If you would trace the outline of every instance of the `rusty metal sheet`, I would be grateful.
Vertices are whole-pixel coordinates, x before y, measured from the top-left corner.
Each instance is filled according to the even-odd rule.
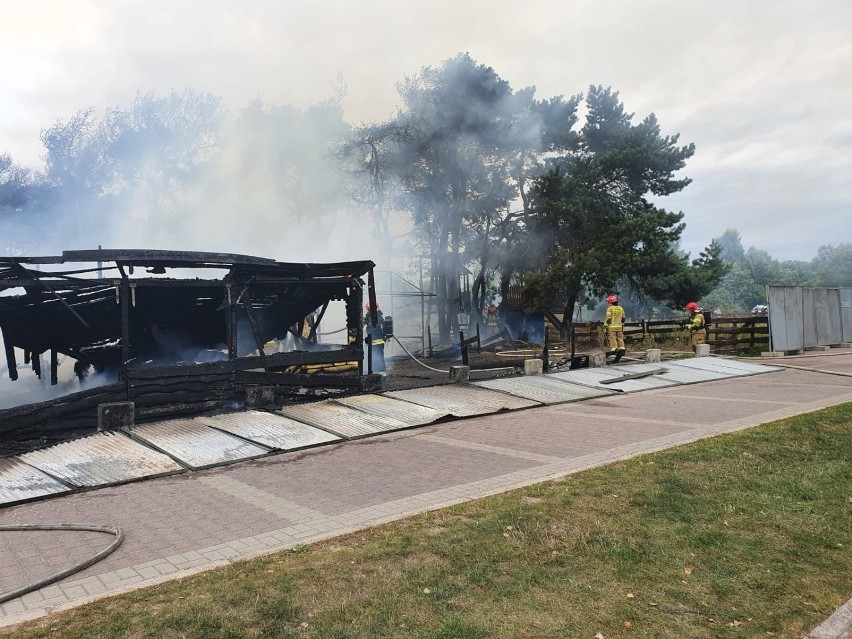
[[[142,478],[171,473],[183,470],[181,466],[167,456],[132,440],[123,434],[103,432],[21,455],[20,459],[46,473],[76,487],[92,487],[120,483]]]
[[[133,427],[131,433],[136,437],[173,457],[190,468],[197,469],[257,457],[268,453],[270,448],[249,442],[216,429],[208,427],[202,423],[191,419],[178,419]]]
[[[478,387],[471,385],[453,384],[430,387],[384,392],[383,396],[406,401],[428,407],[444,413],[460,417],[489,414],[504,410],[510,410],[541,405],[541,403],[500,392]]]
[[[517,396],[547,404],[570,402],[612,394],[613,391],[602,388],[598,389],[571,383],[569,379],[564,380],[547,375],[530,376],[494,379],[475,382],[471,385],[494,390],[502,391]]]
[[[402,421],[385,416],[378,416],[338,403],[333,400],[321,400],[323,401],[286,406],[276,412],[287,417],[309,424],[350,439],[406,428],[410,425]]]
[[[15,458],[0,458],[0,505],[9,505],[50,495],[57,495],[71,490],[69,487],[39,470]]]
[[[210,427],[225,431],[241,438],[256,442],[271,449],[286,451],[296,450],[340,440],[338,436],[284,416],[268,412],[256,411],[248,411],[244,413],[236,413],[199,417],[195,420]]]
[[[334,400],[339,403],[377,416],[388,417],[403,422],[410,426],[416,426],[430,424],[440,419],[448,417],[447,413],[423,406],[375,394],[367,394],[338,398]]]

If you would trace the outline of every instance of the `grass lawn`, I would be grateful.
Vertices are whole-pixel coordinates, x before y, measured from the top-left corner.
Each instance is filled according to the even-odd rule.
[[[103,600],[14,628],[8,637],[93,637],[234,639],[256,637],[477,639],[484,638],[620,638],[800,637],[852,595],[852,404],[845,405],[588,471],[554,481],[384,525],[361,532]]]

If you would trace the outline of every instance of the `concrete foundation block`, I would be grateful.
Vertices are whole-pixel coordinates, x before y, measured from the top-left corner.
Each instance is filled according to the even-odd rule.
[[[817,345],[819,346],[813,346],[805,347],[804,351],[813,352],[823,352],[830,351],[831,347],[829,346],[823,346]]]
[[[469,381],[470,370],[470,366],[459,365],[459,366],[450,366],[449,377],[450,381],[458,383]]]
[[[765,352],[761,352],[761,357],[768,358],[780,358],[785,356],[785,353],[782,351],[769,351]]]
[[[832,345],[831,348],[852,348],[852,343],[847,343],[843,342],[835,345]]]
[[[645,353],[645,362],[650,363],[657,363],[661,362],[661,349],[647,349]]]
[[[535,375],[542,374],[543,370],[543,364],[542,360],[538,359],[528,359],[524,361],[524,375]]]
[[[601,352],[602,353],[593,353],[589,355],[589,367],[591,368],[602,367],[606,366],[606,357],[605,353]]]
[[[710,357],[710,344],[700,344],[695,346],[695,357]]]
[[[266,408],[271,408],[276,406],[275,395],[275,388],[271,386],[257,386],[245,388],[245,399],[246,407],[251,409]]]
[[[135,406],[134,402],[114,402],[112,403],[104,403],[98,405],[98,416],[97,427],[98,431],[110,431],[117,430],[123,427],[132,427],[135,422]]]

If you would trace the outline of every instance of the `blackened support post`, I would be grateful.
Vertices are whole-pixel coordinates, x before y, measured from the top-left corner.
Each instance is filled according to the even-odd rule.
[[[372,336],[368,335],[365,339],[367,347],[367,374],[371,375],[373,371],[372,366]]]
[[[469,365],[468,358],[467,344],[465,342],[464,336],[464,332],[460,330],[459,332],[460,342],[462,357],[462,363],[465,367]]]
[[[226,316],[226,329],[228,340],[228,351],[229,359],[233,360],[238,357],[238,333],[237,326],[236,305],[231,297],[232,295],[231,285],[227,284],[225,293],[227,305]]]
[[[3,336],[4,346],[9,378],[13,381],[18,379],[17,365],[15,351],[13,342],[8,330],[4,328],[1,331]]]
[[[363,290],[361,286],[352,286],[348,291],[345,299],[347,334],[347,347],[359,353],[358,359],[359,375],[364,375],[363,338],[363,324],[362,320],[361,307],[363,303]]]
[[[55,348],[52,348],[50,352],[51,352],[51,360],[50,383],[52,387],[58,384],[58,354]]]
[[[127,365],[130,359],[130,323],[129,318],[130,296],[130,290],[129,281],[126,277],[122,277],[121,282],[120,302],[121,306],[121,350],[122,354],[121,371],[121,380],[127,380],[126,371]]]
[[[549,332],[548,327],[545,322],[544,329],[543,343],[542,362],[542,367],[544,372],[547,372],[549,368]]]
[[[368,274],[368,298],[370,306],[369,312],[370,316],[370,322],[372,326],[376,326],[378,323],[377,313],[378,309],[376,299],[374,271],[371,267]]]

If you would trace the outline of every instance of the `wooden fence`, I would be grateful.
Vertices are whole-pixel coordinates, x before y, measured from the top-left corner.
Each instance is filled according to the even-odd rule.
[[[707,343],[711,345],[711,352],[720,354],[733,355],[769,350],[769,329],[767,316],[747,316],[745,317],[715,317],[709,326]],[[681,320],[646,320],[625,323],[625,345],[630,350],[642,350],[646,348],[669,348],[673,350],[686,349],[689,345],[689,331],[681,325]],[[602,322],[586,322],[575,324],[575,330],[577,349],[582,350],[605,347],[605,340]],[[550,343],[559,342],[558,331],[553,326],[548,326]]]

